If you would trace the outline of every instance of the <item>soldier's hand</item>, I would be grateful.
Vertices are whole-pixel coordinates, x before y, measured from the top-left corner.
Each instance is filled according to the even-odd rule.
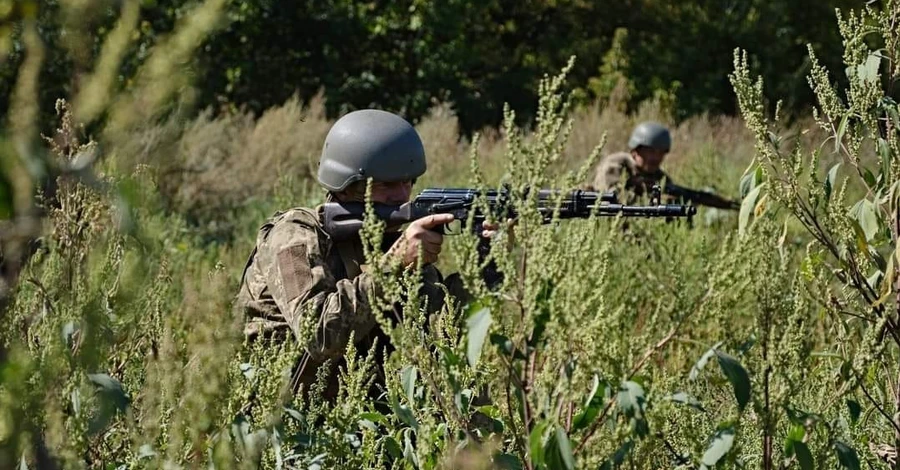
[[[482,229],[481,235],[486,238],[490,238],[496,235],[501,227],[500,223],[494,222],[490,223],[486,222],[482,225]],[[507,229],[509,239],[514,241],[514,227],[516,222],[515,219],[507,219],[505,224]]]
[[[438,226],[452,222],[454,218],[452,214],[435,214],[412,222],[406,229],[403,234],[388,251],[390,255],[399,257],[404,268],[417,262],[421,246],[422,259],[423,265],[436,262],[441,251],[444,235],[432,229]]]

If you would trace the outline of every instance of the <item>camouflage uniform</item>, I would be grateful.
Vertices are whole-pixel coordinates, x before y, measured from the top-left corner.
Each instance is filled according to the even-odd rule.
[[[387,341],[376,322],[372,303],[380,289],[366,266],[361,241],[357,239],[334,244],[323,230],[319,209],[295,208],[276,215],[265,223],[259,231],[255,248],[245,267],[236,305],[243,310],[246,318],[245,333],[248,337],[283,335],[289,330],[299,341],[301,337],[300,324],[305,315],[317,316],[316,330],[305,346],[306,352],[295,374],[295,384],[313,384],[318,367],[326,360],[333,359],[326,396],[333,398],[337,391],[337,367],[342,363],[348,340],[352,331],[361,355],[366,353],[377,336],[382,336],[377,343],[387,348]],[[454,296],[465,297],[458,275],[449,276],[445,283],[436,267],[428,265],[423,268],[423,293],[427,298],[429,312],[439,311],[443,303],[443,292],[437,284],[442,282]],[[384,250],[399,237],[399,233],[385,234]]]
[[[610,191],[623,188],[631,191],[637,195],[644,194],[654,184],[660,183],[664,178],[671,184],[671,180],[666,173],[661,170],[654,172],[644,172],[637,168],[632,155],[627,152],[619,152],[608,155],[602,159],[596,169],[592,185],[594,191]]]
[[[669,203],[684,204],[690,202],[695,204],[718,208],[736,210],[741,206],[738,202],[728,200],[709,192],[690,189],[675,184],[669,175],[660,169],[654,172],[644,172],[637,167],[631,154],[626,152],[619,152],[604,157],[598,165],[594,177],[591,189],[598,191],[626,190],[629,195],[625,202],[632,203],[634,197],[639,197],[649,192],[653,185],[660,184],[664,198]]]

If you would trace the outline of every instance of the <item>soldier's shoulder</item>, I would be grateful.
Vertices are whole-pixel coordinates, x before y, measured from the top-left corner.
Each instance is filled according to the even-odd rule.
[[[276,213],[269,221],[274,225],[298,225],[313,229],[321,228],[321,222],[318,214],[318,210],[313,208],[300,207],[297,207]]]
[[[604,156],[601,160],[601,165],[612,166],[627,167],[631,168],[634,164],[634,160],[630,153],[626,152],[616,152]]]
[[[297,207],[277,212],[264,223],[259,232],[258,243],[280,244],[289,243],[293,240],[302,239],[309,242],[318,240],[323,229],[316,209],[301,207]]]

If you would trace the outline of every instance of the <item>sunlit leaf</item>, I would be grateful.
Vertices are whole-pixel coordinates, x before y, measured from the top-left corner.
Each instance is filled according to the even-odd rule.
[[[617,403],[619,408],[626,416],[642,418],[645,404],[645,396],[643,388],[635,382],[631,381],[626,381],[621,384],[617,397]]]
[[[842,163],[837,163],[831,168],[827,174],[824,185],[825,197],[826,200],[829,200],[833,191],[838,172]]]
[[[718,431],[714,434],[708,447],[701,459],[701,469],[707,469],[715,465],[726,456],[732,447],[734,442],[734,428],[727,428]]]
[[[721,346],[722,342],[719,342],[711,348],[704,353],[700,358],[692,367],[689,374],[689,380],[696,380],[700,373],[706,365],[711,358],[715,356],[716,352],[716,348]]]
[[[851,216],[857,221],[865,236],[866,241],[869,242],[873,240],[877,234],[880,228],[880,224],[878,214],[878,210],[875,204],[867,199],[861,199],[851,210]]]
[[[879,69],[881,58],[877,53],[871,53],[867,58],[866,62],[857,66],[858,78],[863,81],[873,83],[877,82],[879,78]]]
[[[843,137],[846,131],[849,119],[849,115],[844,115],[839,125],[835,139],[835,145],[834,152],[837,153],[840,149]]]
[[[410,403],[414,403],[415,384],[417,377],[417,373],[418,369],[414,366],[408,365],[402,368],[401,373],[401,384],[406,395]]]
[[[484,341],[487,336],[492,319],[490,310],[486,307],[482,307],[470,316],[467,321],[467,328],[468,332],[467,341],[467,356],[470,367],[475,367],[479,361]]]
[[[751,215],[754,213],[760,192],[765,185],[766,184],[760,184],[752,189],[742,201],[739,213],[739,233],[744,234],[749,224]]]

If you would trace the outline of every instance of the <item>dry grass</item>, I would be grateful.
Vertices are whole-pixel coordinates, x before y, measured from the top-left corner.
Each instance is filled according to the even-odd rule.
[[[218,239],[233,239],[246,219],[235,216],[250,204],[261,205],[258,222],[279,204],[298,205],[315,203],[321,195],[314,183],[317,161],[326,135],[333,122],[325,117],[324,100],[320,97],[304,105],[295,98],[256,117],[242,113],[217,117],[207,112],[185,124],[175,119],[142,130],[131,144],[137,161],[152,164],[158,171],[159,190],[170,211],[181,213],[204,233]],[[738,197],[737,183],[741,174],[753,159],[755,144],[740,119],[726,116],[697,116],[676,124],[659,104],[650,101],[632,115],[625,114],[614,104],[585,106],[572,111],[572,132],[559,170],[571,170],[580,166],[606,133],[608,141],[601,154],[625,150],[630,132],[637,123],[646,120],[656,120],[671,127],[674,146],[664,166],[675,179],[688,185],[712,187],[730,197]],[[431,186],[461,186],[469,180],[472,141],[459,135],[459,122],[448,105],[440,105],[416,125],[424,143],[428,157],[428,172],[416,184],[419,189]],[[490,183],[502,179],[506,166],[502,130],[485,128],[480,134],[478,152],[481,168]],[[820,133],[814,131],[802,135],[803,142],[821,141]],[[812,122],[808,120],[797,123],[797,129],[813,129]],[[150,155],[167,155],[163,161]]]

